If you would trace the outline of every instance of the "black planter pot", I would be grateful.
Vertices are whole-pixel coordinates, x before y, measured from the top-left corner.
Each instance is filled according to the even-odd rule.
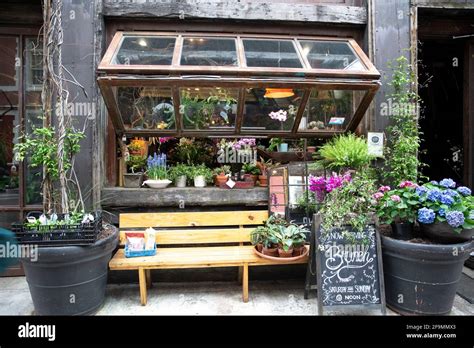
[[[414,224],[412,223],[395,223],[395,222],[391,224],[393,236],[397,239],[404,240],[409,240],[413,238],[414,237],[413,232],[413,228]]]
[[[386,299],[388,307],[401,314],[440,315],[450,313],[453,303],[465,260],[469,257],[470,253],[474,248],[474,243],[470,241],[464,243],[447,245],[412,243],[388,237],[381,235]]]
[[[459,243],[465,242],[471,240],[474,233],[474,229],[463,230],[459,233],[455,232],[453,228],[446,222],[436,222],[431,224],[424,224],[420,223],[420,232],[427,237],[438,242],[446,244]]]
[[[92,314],[99,309],[104,300],[108,270],[108,263],[111,259],[112,253],[118,244],[118,230],[114,227],[114,233],[105,239],[100,240],[89,246],[42,247],[38,248],[38,257],[36,261],[28,259],[21,259],[37,316],[38,315],[87,315]]]

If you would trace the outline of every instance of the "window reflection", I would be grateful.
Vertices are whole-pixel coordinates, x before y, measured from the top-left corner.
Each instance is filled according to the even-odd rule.
[[[310,66],[314,69],[331,69],[354,70],[366,70],[347,42],[323,41],[300,40],[304,56],[308,59]]]
[[[164,87],[118,87],[117,96],[118,104],[125,128],[138,130],[157,129],[161,130],[176,129],[171,89]]]
[[[250,67],[267,67],[290,68],[301,68],[303,67],[297,53],[293,42],[289,40],[258,40],[244,39],[243,42],[247,66]]]
[[[142,36],[141,36],[126,36],[123,39],[119,49],[113,61],[113,64],[134,65],[171,65],[176,38]]]
[[[181,65],[213,66],[237,66],[237,57],[235,39],[191,38],[185,38],[183,41],[183,46],[181,60]]]

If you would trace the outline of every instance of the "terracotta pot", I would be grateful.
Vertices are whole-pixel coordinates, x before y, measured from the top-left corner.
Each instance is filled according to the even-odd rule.
[[[312,153],[314,153],[316,150],[316,146],[308,146],[307,148],[307,152]]]
[[[261,253],[263,248],[263,244],[262,243],[258,243],[256,246],[257,251]]]
[[[265,176],[263,175],[259,175],[261,176],[258,176],[259,185],[262,187],[267,187],[268,185],[268,178],[265,174]]]
[[[275,247],[270,248],[262,247],[262,253],[265,255],[276,257],[278,257],[279,256],[278,249]]]
[[[305,246],[303,244],[302,246],[296,247],[293,248],[293,256],[299,256],[303,254],[305,250]]]
[[[294,249],[292,248],[288,249],[288,251],[284,251],[283,249],[279,248],[278,249],[278,253],[279,257],[286,258],[292,257]]]
[[[220,186],[220,184],[225,184],[227,182],[228,178],[225,174],[215,175],[214,181],[216,186]]]

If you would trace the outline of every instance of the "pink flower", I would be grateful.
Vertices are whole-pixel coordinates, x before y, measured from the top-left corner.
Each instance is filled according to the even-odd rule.
[[[386,192],[391,190],[392,189],[388,186],[381,186],[379,189],[380,192]]]
[[[395,202],[400,202],[401,200],[401,198],[397,195],[394,195],[390,196],[390,199]]]
[[[174,138],[172,137],[160,137],[159,140],[160,144],[165,143]]]
[[[405,187],[412,188],[416,188],[418,185],[410,181],[404,181],[399,184],[400,189],[401,188],[407,188]]]
[[[378,200],[384,196],[385,195],[381,192],[379,192],[375,193],[372,197],[377,200]]]

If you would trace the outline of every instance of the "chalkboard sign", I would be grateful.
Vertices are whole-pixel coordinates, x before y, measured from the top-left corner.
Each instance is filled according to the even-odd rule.
[[[316,242],[315,255],[317,269],[318,301],[319,314],[323,314],[324,307],[357,306],[362,308],[379,307],[385,315],[385,299],[381,256],[380,239],[374,224],[369,226],[362,232],[352,231],[350,226],[340,229],[335,228],[328,231],[322,230],[320,214],[316,214],[314,218],[314,230]],[[350,238],[344,235],[349,232]]]

